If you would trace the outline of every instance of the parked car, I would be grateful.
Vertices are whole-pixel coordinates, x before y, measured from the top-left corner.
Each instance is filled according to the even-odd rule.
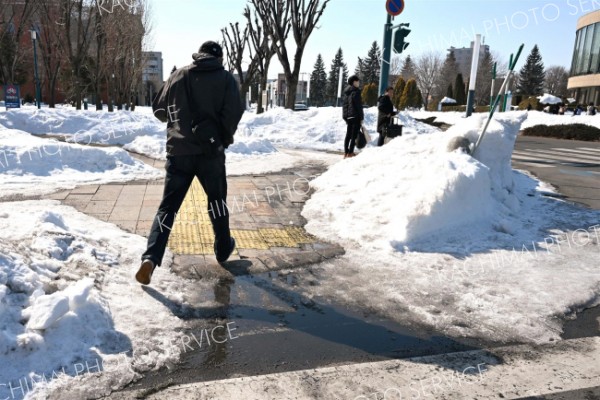
[[[295,111],[301,111],[308,110],[308,107],[303,103],[295,103],[294,108]]]

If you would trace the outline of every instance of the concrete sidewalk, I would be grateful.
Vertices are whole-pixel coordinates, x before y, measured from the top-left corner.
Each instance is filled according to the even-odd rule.
[[[308,181],[324,171],[322,167],[307,166],[298,170],[269,174],[229,177],[227,204],[211,210],[219,214],[225,206],[229,209],[231,231],[237,242],[237,249],[232,258],[226,264],[227,271],[217,264],[213,252],[213,235],[209,217],[206,197],[198,181],[194,180],[173,226],[168,246],[175,255],[173,270],[189,279],[199,279],[204,276],[223,277],[295,267],[319,262],[343,254],[344,250],[339,246],[317,240],[303,229],[306,221],[300,214],[304,203],[309,197]],[[102,221],[113,223],[126,231],[147,237],[162,197],[164,179],[153,181],[137,181],[124,184],[89,185],[58,192],[48,196]],[[164,161],[154,160],[143,156],[133,155],[148,164],[160,169],[164,168]]]

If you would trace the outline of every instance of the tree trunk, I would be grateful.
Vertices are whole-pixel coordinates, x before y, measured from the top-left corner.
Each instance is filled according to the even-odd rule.
[[[285,108],[293,110],[296,102],[296,95],[298,83],[298,78],[292,74],[286,74],[286,79],[288,87],[287,88],[287,92],[285,102]]]

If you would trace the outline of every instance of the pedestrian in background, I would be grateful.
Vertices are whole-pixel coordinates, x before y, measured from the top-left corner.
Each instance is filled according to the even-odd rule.
[[[392,117],[397,114],[394,110],[393,104],[391,100],[391,95],[392,97],[394,91],[393,87],[389,87],[385,90],[384,94],[379,97],[378,102],[378,114],[377,131],[379,135],[377,146],[383,146],[385,138],[385,134],[388,126],[390,125]]]
[[[593,102],[590,102],[587,108],[587,115],[595,115],[596,113],[596,109]]]
[[[357,75],[353,75],[347,80],[348,85],[344,91],[343,110],[343,118],[347,125],[347,130],[344,145],[344,158],[349,158],[355,156],[354,150],[357,138],[360,131],[364,115],[361,96],[361,92],[359,88],[360,80]]]
[[[175,217],[194,178],[198,178],[208,198],[208,208],[214,234],[214,252],[218,262],[225,262],[235,249],[235,241],[230,234],[228,213],[225,207],[217,213],[213,209],[226,203],[227,189],[225,162],[225,150],[233,141],[233,137],[244,111],[237,82],[233,75],[223,68],[223,49],[216,42],[208,41],[201,45],[198,53],[193,54],[194,63],[173,72],[155,97],[152,105],[155,116],[167,124],[167,146],[166,176],[162,201],[159,207],[148,238],[147,249],[142,256],[142,263],[136,275],[136,280],[145,285],[149,284],[155,268],[161,264]]]

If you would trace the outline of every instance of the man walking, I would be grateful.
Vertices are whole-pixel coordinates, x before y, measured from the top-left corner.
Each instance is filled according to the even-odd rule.
[[[166,173],[163,196],[149,235],[147,249],[142,256],[142,263],[136,275],[136,280],[143,285],[149,284],[155,267],[161,264],[170,233],[177,213],[194,178],[198,178],[208,198],[209,212],[215,238],[214,251],[218,262],[225,262],[235,249],[235,241],[230,235],[228,214],[226,208],[218,213],[214,213],[214,207],[220,207],[226,202],[227,190],[224,149],[233,143],[233,137],[244,110],[241,100],[237,81],[223,66],[223,51],[219,44],[209,41],[201,45],[198,53],[193,54],[194,63],[172,73],[153,101],[153,110],[156,117],[167,124],[167,160],[165,165]]]
[[[356,140],[360,131],[364,115],[362,104],[361,93],[359,87],[360,81],[356,74],[348,78],[348,86],[344,92],[345,95],[343,105],[343,118],[347,125],[347,131],[344,143],[344,158],[354,157],[355,155],[354,151]]]

